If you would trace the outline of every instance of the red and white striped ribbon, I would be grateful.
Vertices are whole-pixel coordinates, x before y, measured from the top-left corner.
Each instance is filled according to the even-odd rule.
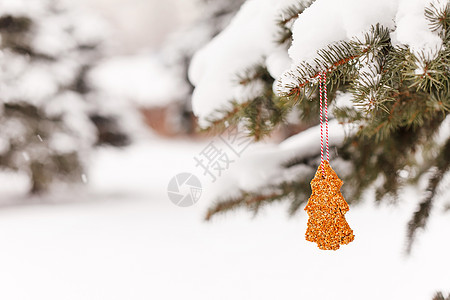
[[[319,72],[319,90],[320,112],[320,124],[321,146],[321,159],[322,173],[325,174],[323,165],[324,159],[324,136],[323,131],[324,123],[323,119],[325,119],[325,143],[326,161],[330,162],[329,161],[329,150],[328,117],[327,99],[326,72]],[[322,105],[322,102],[324,102],[324,105]]]

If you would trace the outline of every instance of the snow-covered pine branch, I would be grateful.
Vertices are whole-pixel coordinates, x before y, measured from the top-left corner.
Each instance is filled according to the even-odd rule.
[[[450,110],[450,48],[449,43],[450,4],[443,0],[351,0],[347,1],[317,0],[312,3],[305,1],[292,1],[248,0],[226,29],[196,54],[189,74],[195,87],[193,97],[193,109],[203,127],[222,128],[232,125],[241,125],[257,140],[268,134],[293,115],[303,129],[318,126],[318,74],[326,70],[329,105],[334,105],[340,95],[347,95],[347,107],[336,106],[331,110],[337,120],[329,127],[341,126],[335,123],[349,124],[358,129],[338,146],[332,160],[336,157],[350,165],[351,173],[344,176],[344,188],[351,199],[357,200],[368,188],[375,188],[376,199],[397,198],[403,186],[411,182],[418,182],[422,175],[434,168],[447,172],[448,166],[439,153],[445,152],[446,142],[437,142],[435,136],[439,133]],[[289,156],[283,149],[289,139],[276,147],[266,146],[276,154],[266,157],[267,163],[248,167],[248,171],[240,171],[234,178],[234,185],[241,192],[215,205],[207,216],[236,207],[259,203],[251,208],[256,209],[262,204],[284,199],[290,201],[293,212],[299,208],[308,189],[304,177],[293,180],[277,181],[283,172],[278,163]],[[286,172],[295,165],[313,164],[320,152],[310,142],[303,131],[294,138],[310,146],[296,149],[298,161],[283,168]],[[236,80],[237,76],[253,66],[268,73],[247,71],[246,80]],[[287,22],[283,22],[283,12],[289,12]],[[440,188],[434,181],[428,185],[434,189]],[[311,157],[307,162],[301,160],[307,153]],[[436,178],[440,180],[446,176],[441,172]],[[440,197],[438,193],[432,193],[434,200]],[[291,10],[299,9],[297,17]],[[415,223],[411,228],[418,228]]]

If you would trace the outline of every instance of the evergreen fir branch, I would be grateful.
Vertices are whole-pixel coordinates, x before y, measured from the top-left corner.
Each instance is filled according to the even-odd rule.
[[[212,133],[221,133],[231,126],[239,126],[239,125],[249,132],[249,136],[253,137],[255,141],[258,141],[270,134],[276,127],[279,123],[284,123],[289,107],[282,105],[278,98],[270,98],[274,95],[271,93],[253,99],[243,103],[232,102],[232,108],[231,110],[215,111],[219,114],[224,115],[220,119],[208,120],[209,126],[200,130]]]
[[[278,27],[278,31],[275,39],[276,43],[281,44],[288,44],[292,39],[292,33],[291,28],[294,22],[302,12],[312,4],[315,0],[310,0],[306,1],[300,1],[297,3],[287,7],[281,10],[278,18],[276,21]]]
[[[447,89],[447,91],[441,91],[433,93],[431,93],[429,98],[428,99],[427,103],[429,110],[435,111],[444,114],[450,112],[450,89]]]
[[[217,109],[213,115],[222,117],[216,118],[207,118],[208,126],[201,129],[203,132],[220,133],[230,126],[237,126],[245,115],[244,110],[256,99],[250,99],[240,104],[238,101],[230,101],[231,109],[226,108],[222,109]],[[265,82],[267,86],[273,82],[273,80],[270,76],[267,69],[260,64],[257,64],[246,68],[242,73],[237,74],[235,82],[243,86],[247,86],[254,83],[259,80]]]
[[[261,64],[256,64],[254,65],[249,67],[244,70],[241,74],[237,74],[237,80],[234,80],[239,83],[237,84],[244,85],[248,85],[255,82],[256,81],[261,80],[268,83],[273,82],[273,78],[270,75],[267,69]]]
[[[376,191],[377,201],[387,198],[396,199],[399,190],[407,181],[399,176],[399,171],[417,166],[417,162],[415,156],[416,152],[423,148],[435,149],[433,137],[446,117],[438,114],[431,118],[425,120],[423,126],[419,127],[410,126],[391,128],[391,132],[380,139],[374,135],[368,136],[363,133],[365,126],[359,131],[363,131],[347,140],[343,147],[338,150],[341,158],[352,163],[354,169],[350,175],[345,177],[344,181],[348,183],[346,187],[351,187],[350,191],[352,196],[348,197],[357,199],[361,196],[362,192],[375,183],[377,179],[383,179],[382,183],[378,186]],[[432,158],[432,165],[436,165],[435,158]]]
[[[262,91],[257,96],[242,103],[235,101],[231,101],[231,109],[216,110],[213,115],[220,115],[220,118],[212,119],[207,119],[209,125],[202,130],[216,133],[220,133],[230,126],[242,125],[256,141],[260,140],[272,132],[278,124],[283,123],[290,108],[282,103],[278,97],[272,92],[273,79],[266,68],[259,64],[248,68],[241,74],[237,75],[236,82],[243,86],[249,86],[252,84],[262,84]]]
[[[220,213],[222,214],[229,211],[234,210],[238,208],[246,208],[250,211],[254,211],[260,202],[269,199],[278,199],[283,196],[277,193],[267,194],[269,195],[257,194],[255,195],[251,193],[242,191],[240,197],[234,198],[219,201],[214,205],[209,208],[205,216],[205,220],[209,221],[214,216]]]
[[[317,57],[314,61],[314,65],[304,62],[299,65],[293,70],[287,72],[284,76],[288,77],[293,81],[284,86],[278,85],[279,91],[286,91],[281,93],[281,97],[293,98],[298,98],[305,93],[301,90],[312,87],[316,82],[321,72],[331,73],[340,69],[346,69],[345,73],[352,73],[351,69],[355,67],[349,64],[356,59],[368,54],[373,53],[384,47],[390,43],[389,29],[377,24],[364,36],[364,41],[357,40],[347,41],[342,41],[329,45],[325,48],[321,49],[317,52]]]
[[[209,207],[205,216],[205,220],[207,221],[211,220],[211,218],[219,213],[221,213],[235,209],[243,205],[245,203],[244,202],[243,198],[239,198],[235,199],[231,199],[222,201],[220,201],[214,205]]]
[[[253,136],[256,141],[260,140],[272,132],[277,124],[284,122],[287,111],[285,106],[279,105],[277,99],[272,99],[269,94],[265,96],[259,97],[250,102],[250,104],[244,110],[244,118],[243,122],[246,129],[250,131],[250,135]]]
[[[450,293],[449,295],[448,293],[446,298],[442,292],[436,292],[435,295],[434,295],[432,300],[450,300]]]
[[[364,117],[361,111],[356,109],[352,107],[345,107],[341,108],[339,107],[335,107],[333,111],[333,115],[339,120],[341,124],[345,124],[362,122],[363,119],[364,121]]]
[[[241,119],[242,112],[249,104],[250,106],[250,101],[242,103],[238,103],[237,101],[231,101],[230,103],[232,108],[230,110],[226,109],[222,109],[216,110],[216,114],[223,116],[219,118],[207,118],[208,126],[200,129],[200,131],[205,132],[209,132],[215,134],[221,133],[231,126],[237,126]]]
[[[299,111],[299,118],[305,127],[317,124],[319,113],[317,84],[319,72],[327,71],[328,98],[330,102],[334,100],[338,91],[352,93],[353,107],[335,108],[333,114],[340,122],[359,125],[359,133],[348,138],[338,152],[340,158],[350,163],[353,169],[344,179],[344,191],[347,198],[356,202],[369,187],[376,187],[376,200],[396,199],[403,186],[416,180],[432,167],[448,169],[440,158],[435,157],[437,147],[434,136],[450,112],[450,86],[448,14],[446,7],[445,11],[435,12],[434,22],[442,25],[433,27],[443,40],[443,45],[432,60],[424,54],[418,55],[405,46],[392,46],[390,39],[390,30],[380,25],[375,25],[360,39],[338,42],[318,51],[316,59],[309,63],[303,63],[284,75],[283,87],[277,82],[283,98],[279,99],[271,94],[271,85],[267,83],[264,95],[251,100],[244,108],[238,108],[236,121],[245,123],[251,134],[259,138],[273,128],[273,124],[284,121],[285,112],[294,107]],[[276,201],[286,201],[290,204],[289,213],[294,214],[308,198],[310,191],[308,178],[299,178],[267,186],[263,191],[242,191],[238,197],[221,201],[210,210],[207,217],[237,208],[245,208],[255,213],[262,207]],[[428,204],[425,198],[420,208],[415,223],[426,222],[426,209],[431,209],[432,201]],[[249,81],[243,80],[241,84],[249,84],[262,78],[262,73],[246,71]],[[309,163],[301,157],[284,165],[285,169]],[[435,190],[430,180],[429,193]],[[410,175],[404,176],[402,171],[407,171]],[[433,21],[430,16],[431,27]]]
[[[387,113],[389,113],[388,109],[384,102],[395,101],[393,94],[395,90],[387,84],[385,79],[379,74],[363,72],[359,76],[359,77],[352,86],[351,92],[354,96],[353,99],[355,106],[367,113],[379,108],[383,110]]]
[[[426,191],[427,195],[422,201],[411,219],[408,224],[407,235],[407,245],[406,249],[407,253],[411,253],[412,246],[416,238],[417,230],[424,229],[428,220],[433,204],[435,197],[436,197],[437,189],[444,176],[450,169],[450,139],[448,139],[446,143],[442,148],[439,156],[437,157],[435,169],[429,181],[428,186]]]
[[[448,31],[450,27],[450,5],[447,1],[445,7],[439,7],[434,4],[435,3],[430,3],[430,6],[425,8],[425,16],[429,22],[430,26],[430,28],[434,31]]]
[[[257,214],[263,206],[279,201],[285,201],[290,200],[289,214],[292,215],[306,202],[311,192],[309,180],[310,176],[305,176],[293,181],[286,181],[279,184],[270,186],[262,192],[241,191],[239,196],[228,199],[218,201],[216,204],[209,208],[204,219],[209,220],[216,215],[225,213],[240,208],[244,208],[253,213],[253,214]]]
[[[386,139],[398,129],[405,128],[420,128],[435,120],[441,120],[448,113],[449,99],[435,100],[444,95],[448,95],[448,93],[429,94],[409,91],[407,87],[403,87],[393,96],[398,100],[385,104],[389,110],[389,113],[381,112],[374,112],[367,118],[364,127],[360,130],[360,134],[369,138],[374,137],[378,143]],[[441,116],[436,115],[439,112]]]
[[[29,31],[33,24],[33,22],[29,17],[21,16],[15,16],[8,14],[0,17],[0,31],[2,34],[20,34]]]
[[[414,59],[411,60],[406,71],[406,80],[410,81],[409,87],[411,88],[415,87],[419,90],[429,92],[445,89],[449,90],[450,82],[450,73],[449,69],[450,59],[450,49],[445,48],[440,51],[435,59],[429,60],[426,53],[421,53],[418,60]],[[418,70],[418,64],[422,65],[420,70]]]

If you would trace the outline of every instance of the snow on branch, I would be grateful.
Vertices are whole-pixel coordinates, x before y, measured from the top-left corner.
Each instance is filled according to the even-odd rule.
[[[293,26],[293,42],[289,50],[289,55],[293,62],[291,69],[286,72],[278,79],[279,93],[284,94],[291,94],[300,93],[296,89],[301,88],[315,78],[319,71],[330,70],[364,54],[371,48],[364,49],[364,44],[381,42],[374,39],[368,39],[367,33],[370,32],[374,38],[379,37],[383,41],[389,40],[392,46],[408,47],[417,58],[418,62],[435,58],[442,46],[442,40],[437,31],[430,25],[430,13],[425,13],[427,7],[445,6],[443,0],[432,1],[428,0],[383,0],[379,1],[365,0],[350,0],[344,5],[340,2],[328,0],[317,0],[298,17]]]
[[[189,71],[189,78],[195,86],[193,97],[193,111],[199,117],[201,126],[206,127],[209,121],[223,118],[221,112],[233,110],[231,103],[241,104],[254,98],[254,89],[250,95],[240,87],[237,75],[250,66],[261,64],[265,65],[274,79],[278,79],[278,86],[290,87],[293,83],[291,74],[297,75],[299,68],[306,67],[305,71],[317,71],[322,68],[333,68],[334,64],[341,65],[356,57],[348,46],[349,41],[364,41],[367,34],[372,28],[381,28],[387,30],[389,40],[392,46],[408,47],[418,60],[430,59],[437,55],[442,46],[442,40],[430,24],[430,14],[425,14],[426,8],[433,6],[440,8],[446,5],[444,0],[349,0],[344,2],[331,0],[301,1],[250,0],[246,2],[228,27],[195,55]],[[277,43],[280,38],[280,24],[284,24],[282,19],[285,13],[288,24],[295,20],[292,26],[292,43],[287,54],[286,45]],[[333,53],[341,53],[340,59],[324,66],[319,64],[329,52],[328,50],[337,50]],[[285,28],[282,37],[282,41],[290,41],[291,29]],[[295,10],[288,7],[301,6],[301,13],[295,17]],[[286,90],[279,90],[283,95]]]
[[[278,66],[268,69],[280,73],[288,68],[290,63],[284,46],[277,44],[275,40],[279,29],[277,22],[280,12],[279,8],[286,7],[298,1],[288,0],[250,0],[245,3],[227,28],[202,49],[196,53],[190,66],[189,75],[190,80],[196,87],[193,94],[192,103],[194,113],[199,117],[201,126],[207,125],[206,118],[215,119],[222,117],[213,115],[216,110],[231,109],[230,102],[235,101],[242,103],[255,96],[243,93],[236,75],[251,66],[257,65],[269,58],[272,54],[276,55],[269,60]]]

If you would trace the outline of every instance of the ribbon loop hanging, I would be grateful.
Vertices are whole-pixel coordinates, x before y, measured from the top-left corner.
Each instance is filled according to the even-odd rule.
[[[326,76],[325,72],[319,73],[319,93],[321,152],[321,163],[311,183],[312,193],[305,208],[309,216],[305,237],[307,241],[316,242],[319,248],[323,250],[337,250],[343,244],[347,244],[354,240],[354,236],[353,231],[348,224],[344,215],[349,209],[348,205],[340,191],[343,181],[339,179],[329,163],[328,115]]]
[[[320,105],[319,103],[320,115],[320,124],[321,146],[321,160],[322,172],[325,177],[325,174],[323,164],[325,160],[329,162],[329,149],[328,116],[327,89],[326,82],[327,78],[326,76],[326,72],[319,72],[319,99]],[[324,132],[325,130],[325,153],[326,157],[324,161]]]

